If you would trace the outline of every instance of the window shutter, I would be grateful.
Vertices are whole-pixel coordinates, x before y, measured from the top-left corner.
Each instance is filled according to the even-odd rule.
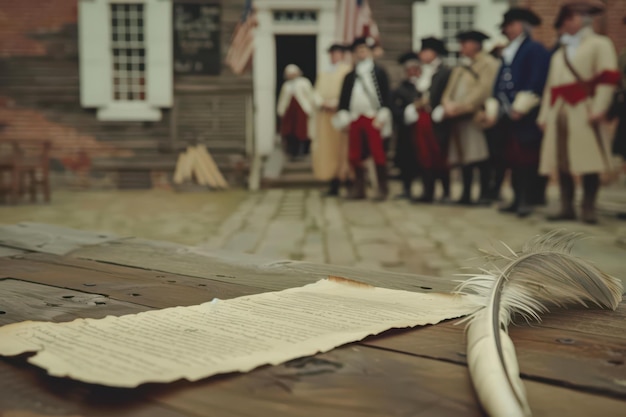
[[[147,102],[154,107],[171,107],[173,97],[172,30],[172,5],[170,0],[151,0],[146,3],[146,35],[147,47],[146,56]]]
[[[110,41],[110,28],[108,2],[100,0],[79,0],[79,42],[80,76],[80,94],[82,107],[100,107],[109,104],[112,100],[112,89]]]

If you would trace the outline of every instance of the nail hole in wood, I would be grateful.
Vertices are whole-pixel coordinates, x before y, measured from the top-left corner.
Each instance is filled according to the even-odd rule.
[[[62,298],[67,299],[71,299],[75,297],[72,295],[64,295],[66,296],[62,296]]]
[[[83,285],[88,287],[92,287],[97,285],[93,283],[92,283],[84,283]]]
[[[6,314],[6,312],[4,311],[0,311],[0,315]]]
[[[130,295],[134,297],[140,296],[142,294],[136,293],[131,293]]]
[[[174,280],[169,280],[166,282],[171,283],[176,283],[176,281]]]
[[[564,344],[574,344],[575,342],[575,340],[568,338],[560,338],[555,340],[558,342]]]
[[[198,286],[203,287],[207,286],[205,285],[207,284],[198,284]]]
[[[421,289],[428,290],[432,290],[432,287],[420,286]]]
[[[611,359],[607,361],[610,364],[614,365],[619,366],[624,364],[624,361],[619,359]]]
[[[156,278],[165,278],[165,276],[163,275],[157,275]]]
[[[106,305],[106,302],[100,301],[95,301],[95,304],[98,305]]]

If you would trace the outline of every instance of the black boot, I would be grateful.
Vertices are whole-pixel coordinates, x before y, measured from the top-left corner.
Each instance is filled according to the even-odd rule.
[[[418,198],[413,200],[414,203],[432,203],[434,199],[434,186],[435,176],[433,171],[429,170],[424,170],[422,177],[423,191],[422,196]]]
[[[412,194],[412,188],[413,178],[403,171],[401,174],[402,188],[403,189],[402,193],[394,197],[397,199],[404,199],[411,200]]]
[[[387,199],[389,193],[388,184],[388,178],[387,167],[384,165],[376,165],[376,171],[378,183],[378,193],[374,200],[379,201],[383,201]]]
[[[439,201],[443,204],[448,204],[451,202],[450,195],[450,174],[449,170],[444,170],[439,173],[438,177],[441,183],[443,189],[443,193],[442,197]]]
[[[545,206],[547,203],[546,196],[546,192],[548,180],[548,177],[539,175],[535,170],[533,181],[533,186],[530,191],[529,202],[531,205],[540,206]]]
[[[492,202],[490,190],[491,190],[491,186],[494,169],[493,165],[491,161],[485,161],[479,165],[480,185],[480,192],[479,199],[477,202],[478,205],[487,206],[491,205]]]
[[[518,217],[523,218],[528,216],[533,212],[532,206],[530,203],[530,198],[533,187],[536,183],[536,172],[534,168],[525,168],[519,169],[518,190],[519,195],[516,198],[518,202],[518,206],[516,212]]]
[[[494,201],[500,201],[501,197],[500,195],[501,191],[502,184],[504,180],[506,174],[507,168],[503,166],[496,166],[494,174],[494,179],[490,193],[490,198]]]
[[[474,171],[474,164],[469,166],[464,166],[462,169],[462,176],[463,190],[462,194],[461,199],[456,201],[455,204],[462,205],[472,205],[471,194],[471,189],[473,181]]]
[[[355,179],[353,185],[349,194],[348,199],[357,200],[366,199],[365,186],[365,171],[363,166],[354,166]]]
[[[335,197],[339,195],[340,181],[338,178],[335,178],[330,181],[329,188],[323,195],[323,196],[328,197]]]
[[[597,224],[598,220],[595,210],[595,204],[600,185],[599,174],[588,174],[583,176],[583,183],[584,193],[583,197],[581,218],[584,223],[591,224]]]
[[[548,216],[547,220],[551,221],[576,220],[576,215],[573,204],[574,196],[574,180],[570,173],[561,172],[559,175],[559,180],[561,199],[561,211],[555,215]]]

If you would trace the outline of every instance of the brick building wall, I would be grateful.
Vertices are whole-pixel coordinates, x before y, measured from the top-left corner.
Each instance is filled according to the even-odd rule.
[[[618,52],[626,48],[626,26],[623,22],[623,19],[626,15],[626,0],[605,0],[606,8],[606,13],[596,18],[595,27],[598,32],[605,34],[611,38],[615,45]],[[514,2],[521,6],[529,7],[543,18],[543,23],[540,27],[536,29],[536,37],[548,46],[554,46],[557,39],[553,25],[554,21],[560,7],[561,2],[557,1],[539,0],[519,0]]]
[[[0,139],[21,141],[50,140],[53,146],[53,169],[67,172],[89,169],[93,172],[112,173],[111,179],[128,178],[133,168],[141,166],[143,171],[134,181],[149,187],[150,172],[159,171],[171,173],[176,161],[178,150],[185,147],[188,141],[199,140],[199,132],[211,132],[204,137],[222,170],[239,169],[245,151],[244,124],[242,94],[251,94],[251,76],[236,77],[225,68],[219,76],[175,76],[175,104],[177,112],[164,108],[162,120],[155,122],[103,122],[97,119],[95,109],[84,109],[80,103],[78,40],[78,0],[1,0],[0,5]],[[231,1],[205,0],[211,3],[222,3],[221,50],[225,55],[233,31],[243,8],[244,0]],[[173,135],[181,139],[173,144]]]

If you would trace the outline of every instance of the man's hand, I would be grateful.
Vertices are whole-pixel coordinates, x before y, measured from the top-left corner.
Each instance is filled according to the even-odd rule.
[[[537,124],[539,128],[542,132],[545,132],[546,127],[546,123],[540,123],[538,122]]]
[[[458,115],[458,107],[456,103],[450,102],[448,102],[443,105],[444,109],[444,115],[447,117],[454,117]]]
[[[514,121],[517,121],[521,119],[521,118],[525,115],[514,110],[512,110],[510,114],[510,119]]]
[[[591,114],[588,119],[590,124],[594,125],[599,123],[604,120],[605,120],[606,114],[604,113],[601,113],[597,114]]]

